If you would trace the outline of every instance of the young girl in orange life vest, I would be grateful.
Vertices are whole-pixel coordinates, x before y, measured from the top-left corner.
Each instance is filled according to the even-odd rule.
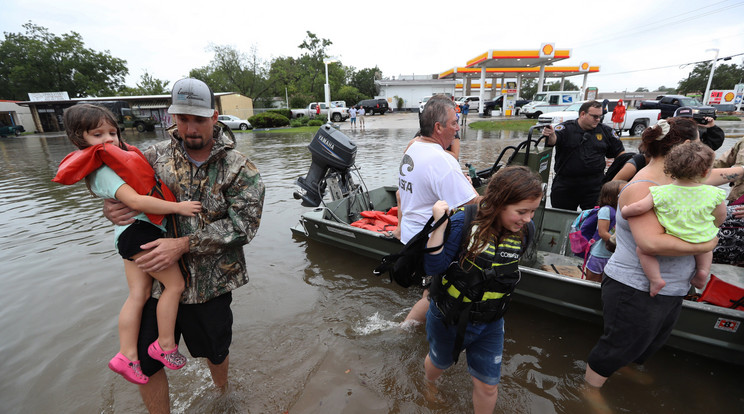
[[[179,353],[174,334],[179,301],[184,288],[184,280],[177,263],[159,272],[145,273],[132,261],[145,253],[139,246],[165,236],[165,214],[176,214],[193,216],[201,212],[201,203],[194,201],[177,202],[171,192],[158,181],[152,168],[139,150],[122,142],[116,118],[108,109],[90,104],[79,104],[65,110],[63,119],[68,139],[80,149],[68,155],[61,163],[57,174],[53,181],[70,185],[84,178],[90,191],[102,199],[117,199],[132,209],[141,212],[132,224],[115,227],[115,245],[123,259],[129,294],[119,314],[120,351],[109,361],[109,368],[134,384],[146,384],[149,379],[141,370],[137,350],[137,342],[142,310],[146,300],[150,297],[153,277],[161,282],[164,288],[157,306],[157,317],[159,338],[148,347],[148,354],[171,369],[179,369],[185,365],[186,357]]]

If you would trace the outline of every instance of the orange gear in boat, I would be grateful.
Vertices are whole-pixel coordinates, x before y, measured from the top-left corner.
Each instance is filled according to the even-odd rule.
[[[360,211],[361,219],[351,223],[351,226],[382,233],[395,230],[398,226],[397,207],[394,207],[386,212],[378,211]]]

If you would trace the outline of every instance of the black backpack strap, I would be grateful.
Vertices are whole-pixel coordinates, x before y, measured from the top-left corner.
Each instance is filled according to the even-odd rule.
[[[449,235],[450,229],[449,215],[445,214],[440,219],[435,222],[432,216],[420,231],[410,239],[406,245],[398,252],[383,257],[380,264],[372,271],[376,275],[382,275],[385,271],[389,273],[391,283],[394,280],[393,273],[396,263],[401,259],[406,262],[411,262],[415,271],[419,272],[415,265],[417,258],[422,258],[423,255],[437,250],[443,247]],[[428,237],[431,233],[445,222],[447,222],[443,241],[439,246],[427,247]]]

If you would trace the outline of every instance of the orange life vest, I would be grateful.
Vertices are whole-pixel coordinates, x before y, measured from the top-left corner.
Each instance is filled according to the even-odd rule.
[[[351,223],[352,226],[377,232],[383,233],[387,231],[391,231],[396,229],[398,225],[397,211],[397,207],[392,207],[388,212],[376,211],[360,211],[361,219]]]
[[[52,181],[66,185],[71,185],[81,180],[105,164],[112,169],[131,187],[140,195],[153,196],[162,200],[176,202],[176,198],[168,188],[157,179],[154,171],[142,153],[136,147],[125,144],[128,150],[126,151],[114,145],[100,144],[83,149],[75,151],[67,155],[61,162],[56,175]],[[164,215],[146,214],[152,223],[160,225],[163,221]]]

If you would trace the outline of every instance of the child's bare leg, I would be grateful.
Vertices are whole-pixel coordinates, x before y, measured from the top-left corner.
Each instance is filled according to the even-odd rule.
[[[119,319],[119,328],[120,352],[130,360],[135,361],[139,360],[137,349],[137,343],[139,332],[142,310],[146,301],[151,296],[152,278],[137,267],[132,261],[124,260],[125,268],[125,272],[129,289],[129,294],[120,312]]]
[[[707,282],[708,277],[710,273],[710,268],[712,263],[713,255],[712,251],[704,253],[695,256],[696,268],[696,273],[691,282],[693,286],[699,289],[703,289]]]
[[[175,338],[175,324],[181,295],[185,287],[184,279],[178,265],[174,265],[162,271],[150,273],[148,276],[158,280],[163,284],[163,290],[158,301],[156,312],[158,325],[158,342],[164,351],[170,351],[176,347]],[[145,250],[132,257],[135,259],[144,254]]]
[[[178,265],[173,265],[163,271],[151,273],[151,276],[161,282],[164,287],[160,298],[157,305],[157,311],[158,330],[159,334],[158,341],[161,347],[165,351],[170,351],[176,347],[175,338],[175,325],[180,299],[185,287],[184,279]]]
[[[666,283],[661,277],[659,263],[655,256],[650,255],[643,253],[639,247],[636,251],[641,265],[650,284],[650,296],[654,297],[664,287]]]

